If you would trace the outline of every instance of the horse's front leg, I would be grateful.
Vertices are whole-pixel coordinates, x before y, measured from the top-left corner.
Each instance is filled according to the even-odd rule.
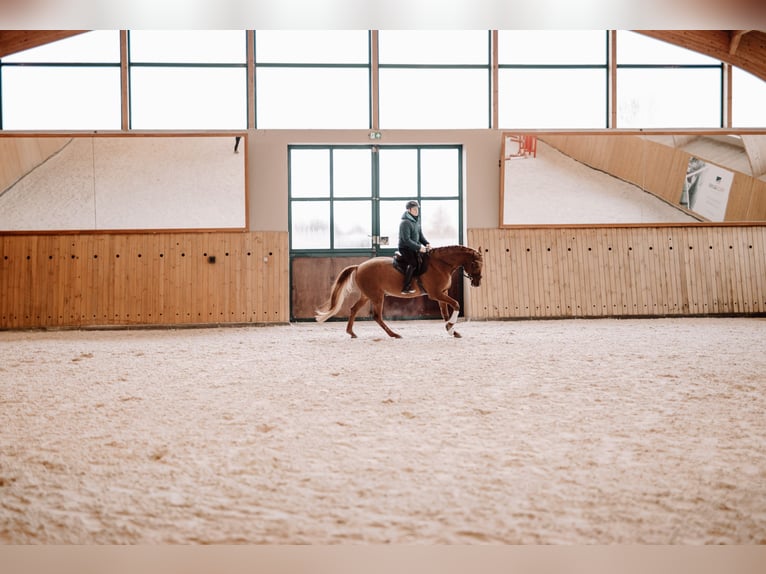
[[[458,302],[450,297],[449,297],[446,292],[440,294],[440,298],[430,297],[438,302],[441,314],[443,319],[446,323],[445,327],[448,333],[457,338],[461,338],[461,336],[454,328],[457,322],[460,306]],[[452,311],[450,315],[450,307]]]

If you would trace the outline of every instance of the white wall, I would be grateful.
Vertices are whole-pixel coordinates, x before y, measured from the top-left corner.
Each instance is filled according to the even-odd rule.
[[[249,226],[252,231],[288,231],[288,185],[287,146],[294,144],[349,144],[360,145],[369,144],[368,130],[249,130],[247,146],[248,160]],[[466,209],[466,228],[497,228],[499,220],[500,184],[500,165],[502,132],[489,130],[431,130],[427,131],[381,130],[383,136],[379,141],[381,145],[407,144],[461,144],[464,150],[464,194]]]

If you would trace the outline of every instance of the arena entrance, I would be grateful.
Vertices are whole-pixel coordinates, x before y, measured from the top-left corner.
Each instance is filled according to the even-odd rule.
[[[405,145],[392,146],[370,145],[294,145],[288,147],[290,251],[290,321],[313,320],[315,308],[328,296],[333,281],[340,269],[378,255],[392,255],[397,247],[399,222],[407,200],[416,199],[420,202],[424,234],[434,246],[463,243],[463,151],[460,145]],[[424,297],[413,299],[387,298],[384,314],[390,318],[440,318],[438,305]],[[462,281],[455,280],[449,294],[463,304]],[[347,307],[336,316],[340,319],[349,316]],[[369,307],[358,318],[370,317],[372,311]]]

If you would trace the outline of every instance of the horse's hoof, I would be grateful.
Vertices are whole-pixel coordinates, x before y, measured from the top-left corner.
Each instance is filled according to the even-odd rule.
[[[457,331],[453,331],[453,336],[456,338],[462,338],[462,334],[461,336]]]
[[[349,333],[349,334],[351,338],[357,338],[357,335],[356,334],[352,332],[353,333]]]
[[[392,332],[391,337],[399,339],[403,337],[399,334],[397,333],[393,333]]]

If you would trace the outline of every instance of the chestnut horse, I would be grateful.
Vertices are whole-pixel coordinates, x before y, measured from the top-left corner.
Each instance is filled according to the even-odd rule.
[[[356,287],[360,292],[360,297],[351,307],[346,331],[352,338],[356,338],[353,328],[355,318],[360,309],[370,300],[372,304],[374,320],[392,337],[401,338],[383,322],[383,304],[386,295],[404,298],[410,298],[426,295],[431,299],[438,302],[442,317],[446,322],[447,332],[455,337],[461,337],[454,329],[460,307],[459,303],[447,294],[452,282],[452,274],[457,268],[462,267],[472,286],[480,286],[483,263],[481,251],[458,245],[433,248],[423,257],[426,270],[413,284],[415,292],[410,294],[402,294],[403,275],[394,266],[392,257],[375,257],[360,264],[346,267],[339,274],[333,284],[330,298],[315,312],[316,321],[323,322],[338,313],[347,295]]]

